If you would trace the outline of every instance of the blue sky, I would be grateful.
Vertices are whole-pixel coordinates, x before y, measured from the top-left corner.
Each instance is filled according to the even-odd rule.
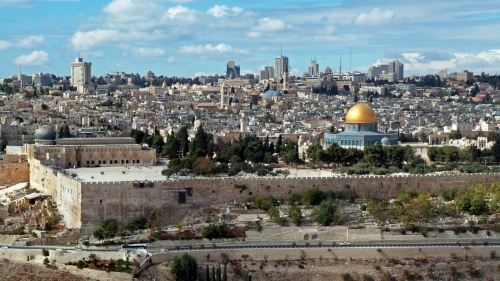
[[[80,55],[84,60],[93,62],[92,73],[97,76],[114,71],[144,74],[151,69],[156,75],[192,77],[203,74],[224,73],[227,60],[234,60],[244,73],[258,73],[264,66],[273,65],[282,45],[284,55],[289,57],[292,74],[299,75],[307,71],[310,60],[315,57],[322,72],[328,66],[337,71],[342,54],[342,69],[366,72],[369,66],[387,62],[396,58],[405,64],[405,76],[416,74],[432,74],[445,67],[450,72],[464,70],[500,74],[500,0],[471,1],[467,0],[443,1],[429,0],[411,1],[407,0],[293,1],[276,0],[272,1],[257,0],[235,1],[179,0],[166,1],[156,0],[0,0],[0,78],[19,73],[19,64],[22,64],[23,74],[46,72],[58,75],[70,75],[70,62]]]

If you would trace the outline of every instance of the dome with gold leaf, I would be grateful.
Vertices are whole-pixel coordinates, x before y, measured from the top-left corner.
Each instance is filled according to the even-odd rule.
[[[372,124],[377,123],[377,117],[375,113],[372,108],[368,105],[363,103],[358,103],[350,108],[346,115],[345,122],[347,124]]]

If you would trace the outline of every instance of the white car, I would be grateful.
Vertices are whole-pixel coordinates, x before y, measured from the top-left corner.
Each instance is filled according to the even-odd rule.
[[[4,249],[8,249],[10,247],[8,245],[4,245],[0,248]]]
[[[351,244],[348,242],[342,242],[338,245],[343,246],[347,246]]]
[[[85,249],[81,248],[83,247],[78,246],[74,247],[74,250],[78,251],[82,251]]]

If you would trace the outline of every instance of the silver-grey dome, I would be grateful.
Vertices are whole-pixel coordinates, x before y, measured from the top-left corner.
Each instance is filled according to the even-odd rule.
[[[279,97],[283,96],[283,95],[280,90],[269,90],[265,92],[263,96],[263,99],[268,100],[268,99],[272,99],[274,97]]]
[[[37,140],[55,140],[56,138],[56,133],[51,126],[47,125],[42,125],[42,126],[38,128],[35,132],[34,139]]]

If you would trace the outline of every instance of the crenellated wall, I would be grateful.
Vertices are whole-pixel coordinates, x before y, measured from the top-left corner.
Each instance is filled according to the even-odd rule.
[[[63,216],[68,228],[81,228],[82,234],[90,234],[99,227],[104,219],[113,218],[125,223],[140,217],[149,218],[154,211],[161,212],[164,225],[179,223],[189,212],[214,203],[224,203],[236,201],[245,202],[252,200],[257,194],[269,194],[278,198],[287,198],[290,194],[297,193],[314,186],[326,191],[331,190],[338,193],[351,194],[361,198],[383,198],[396,197],[401,190],[428,191],[436,191],[440,189],[469,187],[478,184],[488,185],[494,182],[500,182],[500,174],[495,173],[439,175],[411,175],[320,177],[290,178],[193,178],[178,180],[166,179],[162,181],[152,181],[145,183],[126,181],[92,182],[83,182],[62,170],[56,170],[42,164],[35,159],[30,165],[32,186],[50,193],[58,204],[59,211]]]

